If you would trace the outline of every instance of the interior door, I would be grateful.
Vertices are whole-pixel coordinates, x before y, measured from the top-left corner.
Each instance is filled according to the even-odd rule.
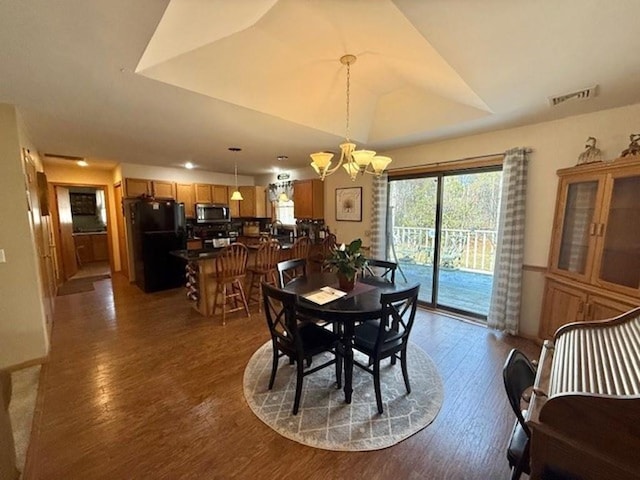
[[[55,186],[58,211],[60,241],[60,245],[63,267],[63,275],[65,282],[78,272],[78,268],[76,258],[74,238],[73,237],[73,229],[71,207],[69,189],[61,186]]]

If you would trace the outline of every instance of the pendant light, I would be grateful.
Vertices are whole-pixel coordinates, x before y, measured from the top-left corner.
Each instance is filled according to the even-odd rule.
[[[231,200],[238,201],[242,201],[243,199],[242,195],[239,191],[238,185],[237,170],[237,162],[234,162],[234,166],[235,186],[235,190],[232,194],[230,198]],[[236,147],[229,147],[228,150],[234,152],[240,152],[242,148]]]

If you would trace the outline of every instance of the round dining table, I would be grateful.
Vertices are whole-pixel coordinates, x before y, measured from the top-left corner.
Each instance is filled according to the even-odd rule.
[[[306,299],[305,295],[315,292],[326,286],[339,289],[337,276],[333,273],[322,272],[310,274],[296,278],[286,285],[283,290],[297,294],[297,307],[301,314],[339,325],[344,346],[344,365],[345,375],[344,390],[346,403],[351,403],[352,391],[353,359],[353,340],[355,325],[360,322],[380,319],[382,314],[381,294],[399,291],[407,287],[398,285],[376,276],[367,276],[357,279],[353,290],[346,295],[323,305],[318,304]]]

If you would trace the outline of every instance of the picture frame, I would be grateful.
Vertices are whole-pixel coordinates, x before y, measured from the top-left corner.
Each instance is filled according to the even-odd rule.
[[[350,188],[337,188],[335,201],[336,211],[336,220],[341,221],[362,222],[362,187],[352,187]]]

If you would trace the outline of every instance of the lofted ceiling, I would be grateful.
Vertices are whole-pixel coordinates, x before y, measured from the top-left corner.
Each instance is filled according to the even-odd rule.
[[[42,152],[161,166],[179,166],[188,160],[207,170],[231,173],[236,160],[240,174],[259,174],[308,165],[310,151],[337,150],[345,135],[346,69],[339,60],[344,53],[358,56],[351,69],[350,137],[360,147],[383,150],[543,121],[640,102],[640,39],[636,26],[640,13],[639,0],[482,0],[135,0],[58,0],[0,1],[0,102],[18,105],[32,140]],[[570,99],[552,108],[548,98],[597,85],[597,91],[588,100]],[[226,148],[239,145],[244,151],[233,155]]]

